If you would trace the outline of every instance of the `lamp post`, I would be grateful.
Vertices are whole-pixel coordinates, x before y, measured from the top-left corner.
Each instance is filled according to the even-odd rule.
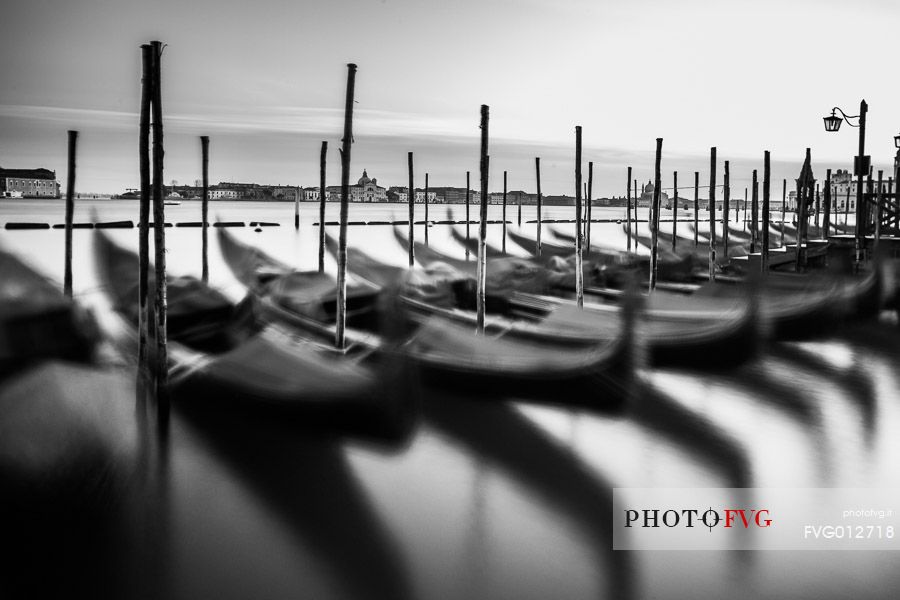
[[[855,261],[857,269],[861,260],[861,253],[864,241],[864,230],[861,226],[864,219],[863,203],[863,179],[869,171],[870,157],[865,155],[865,131],[866,115],[868,107],[864,98],[860,104],[860,110],[859,115],[848,115],[838,107],[833,107],[831,115],[823,118],[826,131],[835,132],[839,130],[842,121],[846,121],[850,127],[859,127],[859,149],[854,165],[854,173],[857,177],[856,210]],[[849,119],[858,119],[858,125],[853,124]],[[836,112],[840,112],[841,117],[836,116]]]

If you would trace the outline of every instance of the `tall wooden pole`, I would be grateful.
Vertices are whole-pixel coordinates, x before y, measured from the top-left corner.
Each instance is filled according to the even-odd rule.
[[[823,234],[824,239],[828,239],[831,222],[831,209],[832,199],[831,178],[832,170],[827,168],[826,175],[826,179],[824,193],[824,211]]]
[[[699,220],[699,172],[695,172],[694,183],[694,245],[696,248],[699,244],[698,234]]]
[[[710,214],[709,219],[710,230],[709,239],[709,281],[715,281],[716,258],[716,236],[715,225],[716,221],[715,216],[716,209],[715,200],[716,178],[716,147],[712,147],[710,157],[710,173],[709,196],[709,210]]]
[[[409,228],[408,261],[409,267],[412,268],[414,264],[414,203],[415,199],[414,176],[414,164],[413,151],[408,152],[408,202]]]
[[[804,190],[804,184],[797,178],[796,188],[797,206],[797,216],[798,220],[797,229],[797,249],[795,269],[798,272],[802,271],[805,264],[803,257],[803,235],[804,229],[802,226],[802,219],[806,218]]]
[[[202,208],[201,212],[202,244],[202,282],[208,283],[209,274],[208,257],[208,213],[209,191],[208,173],[209,157],[209,136],[201,136],[202,172]]]
[[[868,226],[874,227],[874,214],[875,212],[873,204],[875,198],[874,194],[875,194],[873,179],[873,174],[870,167],[870,171],[867,176],[866,191],[869,197],[869,201],[864,203],[863,209],[864,219],[864,223]]]
[[[637,252],[638,246],[637,238],[638,230],[638,209],[639,205],[638,182],[636,177],[633,182],[633,196],[632,219],[633,223],[632,236],[632,244],[635,252]]]
[[[628,166],[627,169],[627,181],[626,218],[627,251],[630,252],[632,248],[632,208],[631,204],[632,200],[631,188],[632,186],[631,182],[632,178],[632,167]]]
[[[506,253],[507,225],[507,171],[503,171],[503,186],[502,209],[502,251]]]
[[[522,199],[523,199],[520,193],[517,198],[517,226],[521,229],[522,221]]]
[[[728,255],[729,237],[730,215],[730,165],[729,161],[724,161],[723,188],[723,229],[722,233],[723,245],[723,259],[727,259]]]
[[[139,163],[141,191],[139,213],[139,266],[138,289],[138,334],[139,338],[138,365],[139,372],[143,375],[147,375],[149,366],[148,338],[149,326],[148,302],[149,290],[149,218],[151,191],[150,148],[150,107],[152,98],[153,70],[152,47],[147,43],[141,46],[142,56],[142,85],[140,111],[139,142]]]
[[[879,170],[878,174],[876,194],[876,201],[874,230],[873,253],[877,253],[878,247],[880,243],[881,231],[882,210],[883,190],[883,170]]]
[[[743,222],[742,231],[746,231],[747,227],[748,205],[748,189],[749,188],[745,187],[745,193],[743,209]]]
[[[592,195],[593,173],[593,162],[589,160],[588,167],[588,177],[586,201],[586,220],[587,220],[585,228],[585,247],[590,254],[591,249],[592,210]]]
[[[658,249],[659,219],[661,195],[661,157],[663,138],[657,138],[656,143],[655,171],[654,182],[654,191],[652,208],[651,245],[651,260],[649,286],[651,291],[655,290],[657,278],[658,262]]]
[[[161,95],[161,69],[162,43],[158,41],[151,42],[153,65],[153,81],[151,109],[152,113],[153,148],[153,182],[152,182],[154,214],[155,266],[156,300],[155,306],[156,318],[156,386],[157,408],[161,423],[167,423],[169,410],[168,391],[167,324],[167,291],[165,233],[163,165],[164,155]]]
[[[759,232],[758,225],[758,175],[757,170],[754,169],[752,174],[751,193],[751,233],[750,250],[751,254],[756,252],[758,248],[758,236]]]
[[[424,223],[425,223],[424,236],[425,245],[428,246],[429,244],[429,175],[426,171],[425,178],[424,201],[425,212]]]
[[[486,300],[485,290],[486,284],[486,238],[488,195],[489,158],[488,152],[489,110],[488,105],[481,105],[480,187],[481,191],[478,248],[477,281],[477,333],[484,334]]]
[[[300,189],[298,188],[295,195],[294,210],[294,220],[295,230],[299,232],[300,224]]]
[[[821,214],[821,202],[820,185],[817,182],[815,192],[815,226],[821,236],[820,216]]]
[[[67,184],[65,212],[65,260],[64,293],[67,297],[72,298],[72,230],[74,207],[76,168],[76,155],[78,131],[68,130],[68,161]]]
[[[638,245],[636,237],[638,232],[638,209],[639,205],[638,182],[636,178],[633,181],[633,192],[632,199],[633,203],[632,210],[632,222],[633,227],[632,232],[632,244],[636,252]]]
[[[466,230],[466,242],[467,242],[465,251],[466,261],[468,261],[470,256],[469,244],[470,236],[470,172],[467,170],[466,175],[465,210]]]
[[[582,126],[575,126],[576,145],[575,150],[575,186],[576,190],[575,209],[575,248],[576,302],[579,307],[583,307],[584,297],[583,265],[582,226],[582,173],[581,169],[582,155]]]
[[[322,141],[320,153],[319,211],[319,246],[318,269],[319,273],[324,272],[325,242],[325,213],[327,196],[326,187],[326,170],[327,148],[327,141]]]
[[[537,192],[537,218],[536,255],[537,257],[541,257],[542,211],[541,177],[540,168],[540,158],[536,156],[535,161]]]
[[[845,212],[844,217],[845,215],[844,223],[845,227],[848,223],[849,215],[849,207],[851,191],[850,187],[852,186],[848,185],[846,194],[845,203]]]
[[[341,152],[341,189],[339,231],[337,287],[337,316],[335,336],[335,345],[340,350],[345,349],[346,307],[347,240],[347,230],[349,195],[349,183],[351,159],[352,135],[352,125],[355,79],[357,65],[349,62],[346,91],[344,125]]]
[[[769,266],[769,244],[770,188],[770,152],[765,150],[764,156],[763,191],[762,218],[762,231],[761,250],[762,254],[761,267],[763,273],[767,275]]]
[[[781,232],[780,247],[784,247],[785,229],[786,208],[787,188],[787,180],[783,178],[783,195],[782,200],[781,223]]]
[[[859,122],[859,147],[857,163],[857,171],[858,181],[856,199],[855,253],[855,268],[858,270],[864,250],[865,238],[865,226],[862,218],[865,214],[863,198],[863,179],[865,175],[865,138],[867,103],[863,98],[860,105]]]
[[[674,252],[676,249],[678,233],[677,235],[678,212],[678,174],[676,170],[673,174],[673,187],[674,191],[673,206],[673,230],[672,228],[673,235],[672,248]]]

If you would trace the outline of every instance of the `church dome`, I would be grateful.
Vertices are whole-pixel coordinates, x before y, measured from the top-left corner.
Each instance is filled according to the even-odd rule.
[[[358,184],[356,185],[362,186],[366,185],[368,183],[374,181],[367,176],[367,171],[364,169],[362,177],[358,180]]]

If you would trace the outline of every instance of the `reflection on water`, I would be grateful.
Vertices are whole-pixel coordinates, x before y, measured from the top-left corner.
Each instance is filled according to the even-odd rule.
[[[470,399],[426,389],[420,424],[409,440],[396,444],[368,442],[202,409],[176,408],[167,438],[160,438],[151,403],[135,392],[131,373],[106,372],[100,380],[68,366],[41,368],[0,384],[0,475],[13,493],[3,492],[4,550],[16,550],[18,559],[1,570],[0,586],[38,580],[34,590],[62,593],[61,581],[94,597],[351,598],[891,598],[900,583],[900,553],[844,552],[613,552],[611,534],[612,487],[900,487],[900,381],[897,368],[900,342],[894,323],[856,324],[824,341],[772,344],[743,366],[721,371],[672,369],[646,371],[629,407],[610,414],[531,405],[518,399]],[[278,221],[282,228],[237,233],[283,260],[312,270],[316,265],[316,206],[303,206],[301,231],[292,230],[293,206],[221,202],[209,211],[223,219]],[[1,232],[0,243],[52,277],[62,279],[62,233],[58,231]],[[97,290],[90,252],[93,232],[77,230],[75,236],[75,287],[78,299],[101,313],[107,308]],[[169,228],[169,268],[174,272],[199,274],[199,231]],[[350,242],[395,265],[406,261],[388,227],[351,227]],[[61,221],[61,202],[30,205],[0,203],[0,219]],[[244,294],[221,261],[211,236],[210,279],[235,299]],[[136,203],[96,203],[104,220],[135,219]],[[593,241],[624,247],[624,237],[616,224],[595,225]],[[446,228],[434,227],[429,235],[431,244],[465,258]],[[198,219],[199,203],[168,208],[170,221]],[[390,218],[390,207],[353,207],[361,218]],[[136,231],[114,231],[115,241],[136,248]],[[89,220],[87,204],[79,204],[75,220]],[[499,226],[489,226],[490,238],[499,242]]]

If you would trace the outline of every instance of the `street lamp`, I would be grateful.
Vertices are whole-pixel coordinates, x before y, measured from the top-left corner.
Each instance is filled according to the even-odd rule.
[[[865,133],[866,115],[868,107],[864,98],[860,104],[860,110],[859,115],[853,116],[846,115],[844,111],[838,107],[833,107],[831,115],[823,118],[826,131],[839,131],[841,121],[846,121],[850,127],[859,127],[859,147],[854,166],[854,174],[858,177],[856,199],[856,216],[855,257],[856,267],[860,262],[864,231],[862,225],[863,177],[868,173],[870,159],[865,154]],[[853,124],[849,119],[858,119],[858,125]],[[897,136],[894,144],[900,143]],[[840,112],[841,117],[836,116],[835,112]]]
[[[826,131],[831,132],[838,131],[843,120],[848,117],[841,111],[843,118],[835,116],[835,111],[840,110],[840,109],[836,107],[832,110],[832,114],[829,116],[823,117],[824,122]]]

